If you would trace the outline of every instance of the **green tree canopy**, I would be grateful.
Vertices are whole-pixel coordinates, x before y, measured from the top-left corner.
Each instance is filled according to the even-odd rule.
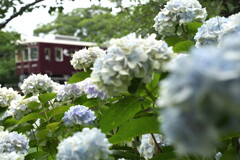
[[[18,81],[18,79],[16,75],[16,71],[15,58],[15,53],[17,49],[16,42],[20,37],[20,36],[18,33],[14,32],[6,32],[0,31],[0,71],[0,84],[15,83],[19,82]]]

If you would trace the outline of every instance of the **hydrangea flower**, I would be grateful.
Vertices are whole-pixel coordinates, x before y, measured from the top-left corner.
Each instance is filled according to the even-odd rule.
[[[12,152],[10,153],[0,153],[1,160],[24,160],[24,156],[25,157],[23,154],[15,153],[17,152]]]
[[[207,45],[211,44],[219,42],[218,41],[218,39],[219,35],[223,33],[224,28],[224,24],[227,24],[228,20],[227,18],[216,16],[218,17],[211,18],[204,23],[198,30],[194,38],[196,41],[196,47],[199,47],[203,45]]]
[[[38,95],[36,94],[46,93],[50,93],[56,91],[59,84],[58,84],[54,82],[45,74],[46,75],[37,74],[33,74],[28,77],[28,78],[23,81],[23,83],[20,88],[25,95],[29,94]]]
[[[19,98],[20,96],[17,91],[15,91],[11,88],[2,87],[1,89],[0,87],[0,107],[6,107],[10,105],[11,101]]]
[[[154,19],[155,22],[154,27],[157,32],[161,35],[166,36],[174,35],[177,30],[177,35],[181,35],[183,32],[182,25],[185,25],[193,21],[199,21],[203,22],[206,18],[207,14],[205,8],[202,8],[201,4],[196,0],[170,0],[158,14]]]
[[[101,98],[99,99],[104,100],[108,98],[105,92],[101,90],[100,90],[98,86],[92,83],[92,79],[90,78],[86,78],[86,79],[78,83],[81,87],[82,89],[83,87],[83,91],[87,96],[87,98]]]
[[[94,62],[96,58],[101,57],[104,55],[105,55],[105,51],[101,49],[98,47],[91,47],[87,49],[86,48],[78,51],[74,53],[71,61],[70,61],[72,66],[76,69],[82,70],[81,69],[87,70],[85,69],[91,67]]]
[[[155,39],[155,35],[152,35],[145,39],[135,37],[137,36],[133,34],[119,39],[114,39],[110,41],[111,46],[108,49],[106,55],[96,60],[92,69],[91,79],[99,88],[106,92],[108,96],[115,96],[120,94],[126,92],[133,78],[140,78],[144,83],[148,83],[152,80],[153,72],[162,72],[162,64],[170,59],[172,53],[172,49],[168,47],[164,41],[159,41]]]
[[[65,139],[60,143],[58,147],[57,160],[95,160],[106,159],[111,152],[110,152],[109,148],[111,145],[108,141],[105,134],[101,133],[101,130],[100,130],[96,128],[88,129],[90,128],[85,128],[80,132],[76,133],[71,137]]]
[[[64,118],[63,116],[63,121],[65,125],[70,126],[72,126],[76,124],[82,125],[85,124],[92,124],[93,122],[96,118],[96,116],[95,116],[93,111],[86,107],[81,105],[78,105],[70,107],[70,109],[66,112],[65,113]]]
[[[25,135],[19,134],[16,132],[0,131],[0,153],[7,153],[16,152],[22,154],[27,154],[27,151],[29,147],[29,144],[28,146],[29,141]]]
[[[228,23],[224,23],[223,25],[223,29],[222,34],[219,35],[219,41],[220,43],[223,39],[224,41],[224,38],[230,35],[235,34],[235,36],[240,35],[240,13],[236,13],[238,14],[230,15],[232,16],[228,17]]]
[[[28,107],[28,103],[31,102],[39,102],[38,98],[37,96],[33,96],[31,97],[30,97],[26,99],[24,99],[24,97],[19,98],[18,100],[14,100],[12,101],[10,106],[8,110],[7,111],[7,115],[10,116],[11,116],[16,119],[19,120],[26,115],[31,112],[32,112],[32,109]],[[41,107],[40,105],[39,109]]]
[[[157,153],[157,147],[154,141],[152,136],[150,135],[152,134],[144,134],[146,135],[142,135],[141,143],[140,147],[139,152],[146,160],[150,159],[154,156],[153,155]],[[164,146],[166,145],[164,141],[163,136],[159,134],[154,134],[154,136],[159,146]]]
[[[81,86],[75,83],[71,84],[69,84],[61,85],[58,90],[56,98],[59,101],[63,101],[71,99],[74,99],[80,97],[83,93]]]
[[[225,40],[219,47],[211,46],[193,49],[190,56],[183,56],[177,59],[170,68],[172,73],[161,84],[160,99],[159,97],[158,105],[165,108],[163,112],[163,117],[164,121],[162,127],[163,130],[172,142],[172,143],[176,145],[178,152],[183,154],[187,153],[194,154],[196,153],[200,155],[205,156],[212,154],[214,149],[218,142],[218,138],[231,133],[239,132],[240,128],[238,124],[240,123],[240,101],[239,97],[240,93],[240,37],[233,36]]]

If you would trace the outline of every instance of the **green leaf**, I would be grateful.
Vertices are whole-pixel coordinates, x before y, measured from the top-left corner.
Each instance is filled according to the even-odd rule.
[[[186,27],[188,32],[190,33],[194,33],[194,34],[198,32],[198,28],[202,26],[204,24],[197,22],[192,22],[188,24],[187,25]]]
[[[104,113],[101,120],[100,121],[100,126],[101,130],[105,133],[113,129],[122,124],[128,120],[134,117],[135,114],[141,109],[139,100],[135,97],[127,97],[123,99],[122,99],[112,106],[110,107],[108,111]]]
[[[178,43],[173,47],[173,51],[177,53],[180,53],[189,51],[192,46],[194,46],[194,43],[192,41],[188,40],[187,41],[183,41]]]
[[[143,134],[152,133],[160,133],[159,130],[159,125],[158,121],[156,117],[141,117],[143,118],[138,118],[130,121],[124,124],[120,127],[118,132],[109,139],[109,142],[113,144],[115,144],[129,139]]]
[[[18,123],[19,124],[32,120],[38,119],[41,118],[39,119],[44,119],[44,116],[39,113],[31,113],[25,116],[21,119],[20,120]]]
[[[54,130],[58,128],[58,125],[62,122],[54,122],[49,124],[45,127],[50,130]]]
[[[28,94],[23,98],[26,99],[32,97],[33,95],[34,94],[30,93]]]
[[[39,152],[34,152],[27,155],[26,154],[25,160],[34,160],[32,159],[38,160],[47,158],[50,154],[46,152],[42,151],[37,151]]]
[[[43,130],[39,130],[36,135],[37,137],[41,139],[45,139],[48,135],[50,133],[48,129],[41,129]]]
[[[73,105],[68,105],[70,106],[62,106],[54,108],[47,113],[49,117],[53,117],[61,114],[64,113],[69,110],[69,108]]]
[[[52,100],[54,97],[55,99],[55,97],[57,93],[44,93],[46,94],[42,94],[38,96],[38,100],[39,98],[40,102],[45,103],[48,101]]]
[[[173,46],[182,41],[183,39],[178,36],[173,36],[171,37],[166,37],[168,38],[164,39],[165,41],[168,45],[169,46]]]
[[[32,101],[28,103],[27,106],[32,109],[35,109],[40,106],[40,103],[33,101]]]
[[[12,118],[11,119],[7,119],[1,124],[5,127],[9,127],[14,125],[18,123],[18,121]]]
[[[90,100],[89,100],[86,102],[81,105],[83,105],[87,107],[91,107],[89,108],[97,106],[99,103],[98,104],[98,99],[92,99]]]
[[[85,72],[81,71],[83,72],[79,72],[73,75],[71,75],[73,76],[69,79],[68,84],[75,83],[82,81],[87,78],[90,77],[90,72]]]

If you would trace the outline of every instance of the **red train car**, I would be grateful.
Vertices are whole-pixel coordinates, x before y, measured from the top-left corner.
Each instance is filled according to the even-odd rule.
[[[71,56],[75,51],[97,45],[95,43],[78,41],[76,38],[68,36],[57,36],[52,40],[48,40],[40,38],[35,38],[26,40],[19,43],[24,48],[17,52],[16,57],[17,75],[19,75],[21,81],[29,75],[33,73],[36,74],[40,73],[41,74],[48,74],[53,80],[58,81],[66,81],[72,74],[77,71],[70,65]]]

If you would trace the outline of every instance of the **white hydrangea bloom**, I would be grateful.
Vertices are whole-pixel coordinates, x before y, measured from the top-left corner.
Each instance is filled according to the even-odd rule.
[[[94,62],[96,58],[101,57],[104,55],[105,55],[105,51],[101,49],[98,47],[89,47],[87,50],[86,48],[78,51],[74,53],[71,61],[70,62],[72,66],[76,69],[80,70],[82,69],[87,70],[85,69],[91,67]]]
[[[24,97],[19,98],[18,100],[14,100],[12,101],[10,106],[7,112],[7,115],[10,116],[14,117],[15,119],[19,120],[26,115],[31,112],[32,112],[32,109],[28,107],[28,103],[31,102],[39,102],[37,103],[41,102],[39,101],[37,96],[34,96],[30,97],[26,99],[24,99]],[[39,109],[41,107],[40,105]]]
[[[240,123],[240,101],[239,97],[240,93],[240,40],[239,36],[232,36],[225,40],[218,48],[213,46],[203,47],[192,50],[190,56],[183,56],[177,59],[170,68],[172,73],[163,81],[161,83],[160,97],[158,103],[159,107],[166,107],[163,116],[164,117],[163,130],[172,142],[172,143],[176,145],[178,152],[183,154],[190,153],[206,156],[213,153],[215,147],[218,141],[218,138],[234,132],[239,132],[240,128],[238,124]]]
[[[141,144],[139,150],[140,155],[141,155],[147,160],[152,158],[154,154],[156,154],[158,149],[157,148],[157,147],[154,141],[152,136],[150,135],[152,134],[144,134],[146,135],[142,135]],[[163,136],[159,134],[153,134],[159,146],[164,146],[166,145],[164,141]]]
[[[240,13],[236,13],[238,14],[230,15],[232,16],[228,17],[228,23],[224,23],[223,26],[223,30],[221,35],[220,33],[219,40],[220,44],[223,39],[224,41],[224,38],[232,34],[236,35],[234,36],[239,36],[240,34]]]
[[[83,94],[83,91],[82,86],[79,85],[75,83],[71,84],[67,84],[59,86],[59,87],[56,98],[59,101],[63,101],[71,99],[75,99],[79,97]]]
[[[20,154],[15,152],[10,152],[12,153],[0,153],[0,159],[3,160],[24,160],[24,156],[25,158],[24,154]]]
[[[207,45],[211,44],[219,42],[218,41],[218,39],[219,35],[223,33],[224,28],[224,24],[228,24],[227,23],[229,20],[226,18],[217,16],[218,17],[211,18],[204,23],[198,30],[194,38],[196,41],[196,47],[199,47],[203,45]]]
[[[25,135],[19,134],[16,132],[0,131],[0,153],[7,153],[16,152],[22,154],[27,154],[27,151],[29,147],[28,142],[29,144],[29,140]]]
[[[80,132],[76,133],[71,137],[65,139],[60,143],[58,147],[57,160],[98,160],[107,158],[109,153],[111,153],[109,149],[111,145],[108,141],[105,134],[101,133],[101,130],[100,130],[96,128],[91,129],[87,128],[85,128]]]
[[[19,98],[20,96],[17,91],[15,91],[11,88],[2,87],[1,89],[0,87],[0,107],[6,107],[10,105],[11,101]]]
[[[152,80],[153,72],[162,72],[162,64],[170,59],[173,52],[167,45],[164,41],[159,41],[155,39],[155,35],[152,35],[145,39],[138,38],[133,34],[119,39],[112,39],[110,42],[111,46],[108,48],[107,53],[104,57],[96,59],[96,60],[92,69],[93,71],[91,75],[92,81],[99,86],[99,88],[104,90],[110,96],[114,96],[126,92],[133,78],[138,78],[142,79],[144,83],[148,83]]]
[[[202,8],[201,4],[196,0],[170,0],[158,14],[154,19],[155,21],[154,27],[157,32],[161,35],[165,36],[174,35],[176,30],[178,35],[181,35],[183,32],[181,25],[185,25],[193,21],[199,21],[203,22],[206,18],[207,14],[205,8]]]
[[[25,95],[29,94],[38,95],[36,94],[46,93],[55,92],[57,89],[59,84],[58,84],[54,82],[45,74],[46,75],[37,74],[33,74],[28,77],[28,78],[23,81],[23,83],[20,88]]]

